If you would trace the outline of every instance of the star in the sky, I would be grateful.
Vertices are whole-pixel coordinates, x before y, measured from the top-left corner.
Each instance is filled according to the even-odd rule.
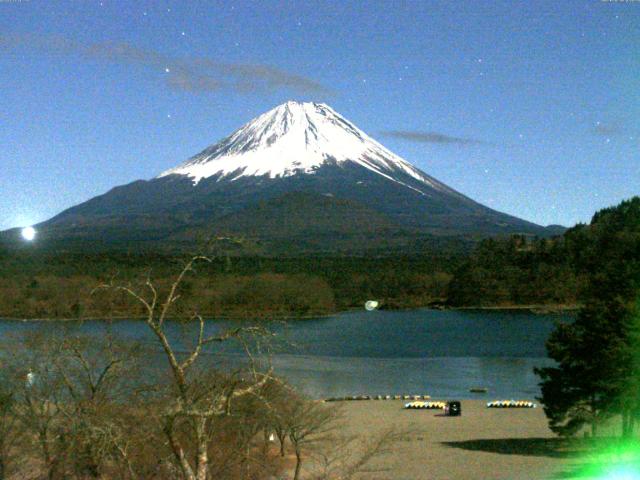
[[[169,73],[170,72],[170,68],[168,67],[166,67],[165,70],[166,73]]]

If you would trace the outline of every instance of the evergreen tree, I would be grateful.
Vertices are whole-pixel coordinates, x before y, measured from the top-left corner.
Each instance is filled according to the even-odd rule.
[[[536,373],[541,377],[542,401],[552,430],[563,435],[572,435],[585,424],[590,424],[594,435],[600,421],[615,414],[622,414],[624,435],[632,434],[636,419],[640,418],[640,326],[638,300],[640,289],[640,196],[611,208],[596,213],[587,231],[580,230],[581,265],[588,277],[588,285],[584,293],[584,303],[575,321],[569,324],[559,324],[547,343],[548,355],[558,363],[555,367],[536,369]]]
[[[630,308],[623,325],[626,330],[626,342],[622,344],[618,356],[618,360],[624,369],[624,374],[619,377],[617,408],[621,415],[622,425],[622,436],[627,437],[632,436],[636,425],[640,419],[640,295]]]

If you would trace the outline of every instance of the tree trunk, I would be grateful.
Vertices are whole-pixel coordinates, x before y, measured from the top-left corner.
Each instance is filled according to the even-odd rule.
[[[198,445],[197,460],[197,480],[207,480],[208,474],[208,457],[206,431],[206,418],[200,418],[196,420],[196,432]]]
[[[635,428],[637,421],[638,415],[634,408],[632,408],[627,410],[626,415],[627,416],[626,429],[625,433],[627,438],[633,438],[635,433]]]
[[[296,446],[295,452],[296,456],[296,462],[294,475],[293,480],[299,480],[299,477],[301,469],[302,462],[301,453],[300,449]]]
[[[271,441],[270,438],[272,434],[269,430],[265,428],[263,431],[263,455],[266,459],[268,455],[270,450],[270,445]]]
[[[624,409],[621,416],[622,420],[622,437],[627,439],[630,435],[630,427],[631,417],[630,413],[628,409]]]
[[[250,444],[248,440],[245,446],[245,449],[243,461],[243,467],[242,472],[243,476],[243,480],[249,478],[249,462],[250,448]]]
[[[285,456],[285,452],[286,434],[284,431],[276,430],[276,434],[280,444],[280,456],[283,457]]]
[[[47,471],[47,476],[48,480],[52,480],[55,478],[56,468],[55,460],[52,457],[49,446],[48,435],[48,430],[45,426],[39,430],[39,439],[43,453],[44,458]]]
[[[172,451],[176,459],[184,477],[187,480],[197,480],[182,448],[178,440],[175,436],[172,430],[173,426],[171,421],[169,419],[169,423],[165,426],[164,430],[169,442]]]

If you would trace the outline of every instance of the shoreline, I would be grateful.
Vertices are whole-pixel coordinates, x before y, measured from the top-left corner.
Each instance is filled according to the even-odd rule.
[[[527,311],[533,314],[558,314],[578,311],[581,305],[572,305],[542,304],[544,305],[472,306],[440,306],[432,305],[392,308],[385,308],[384,304],[379,310],[385,312],[397,312],[411,310],[442,311],[469,311],[504,312],[513,311],[522,312]],[[327,313],[307,315],[268,315],[258,313],[254,315],[232,316],[219,315],[211,316],[204,314],[205,319],[220,321],[248,321],[252,320],[265,321],[299,321],[325,318],[363,310],[363,309],[354,307]],[[132,320],[143,321],[147,318],[143,316],[103,317],[99,316],[76,318],[60,318],[56,317],[42,318],[14,317],[0,315],[0,320],[18,322],[57,322],[112,321]],[[177,316],[167,320],[178,321]]]
[[[0,314],[0,321],[6,321],[27,323],[30,322],[74,322],[97,321],[112,322],[123,321],[137,321],[144,322],[147,317],[143,316],[99,317],[101,316],[76,318],[33,318],[11,317],[5,317]],[[207,315],[203,315],[204,321],[252,321],[263,321],[267,322],[274,321],[297,320],[305,320],[325,318],[355,310],[347,310],[334,313],[299,316],[279,316],[263,317],[257,316],[225,316],[217,315],[213,318]],[[167,317],[166,320],[171,321],[184,321],[177,317]]]
[[[560,313],[578,311],[582,305],[547,304],[534,304],[532,305],[522,305],[500,306],[471,306],[449,307],[445,308],[445,310],[470,310],[493,311],[507,311],[511,310],[516,311],[529,311],[534,314],[539,313],[543,314],[550,313]]]

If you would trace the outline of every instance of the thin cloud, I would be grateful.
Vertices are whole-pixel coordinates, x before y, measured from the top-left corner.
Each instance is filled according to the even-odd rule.
[[[616,135],[621,135],[625,133],[625,130],[618,124],[605,124],[598,121],[593,128],[592,131],[595,135],[608,137]]]
[[[26,50],[55,55],[79,55],[88,59],[157,69],[166,84],[172,88],[197,93],[225,90],[247,93],[285,89],[304,94],[313,94],[330,95],[332,90],[312,79],[271,66],[259,64],[239,64],[220,62],[210,58],[171,57],[152,50],[143,49],[126,42],[105,42],[86,45],[66,37],[56,36],[26,35],[0,35],[0,51]]]
[[[381,132],[381,134],[390,137],[397,138],[414,142],[423,143],[466,146],[471,145],[488,145],[488,143],[477,139],[461,137],[457,137],[435,132],[407,131],[390,130]]]

